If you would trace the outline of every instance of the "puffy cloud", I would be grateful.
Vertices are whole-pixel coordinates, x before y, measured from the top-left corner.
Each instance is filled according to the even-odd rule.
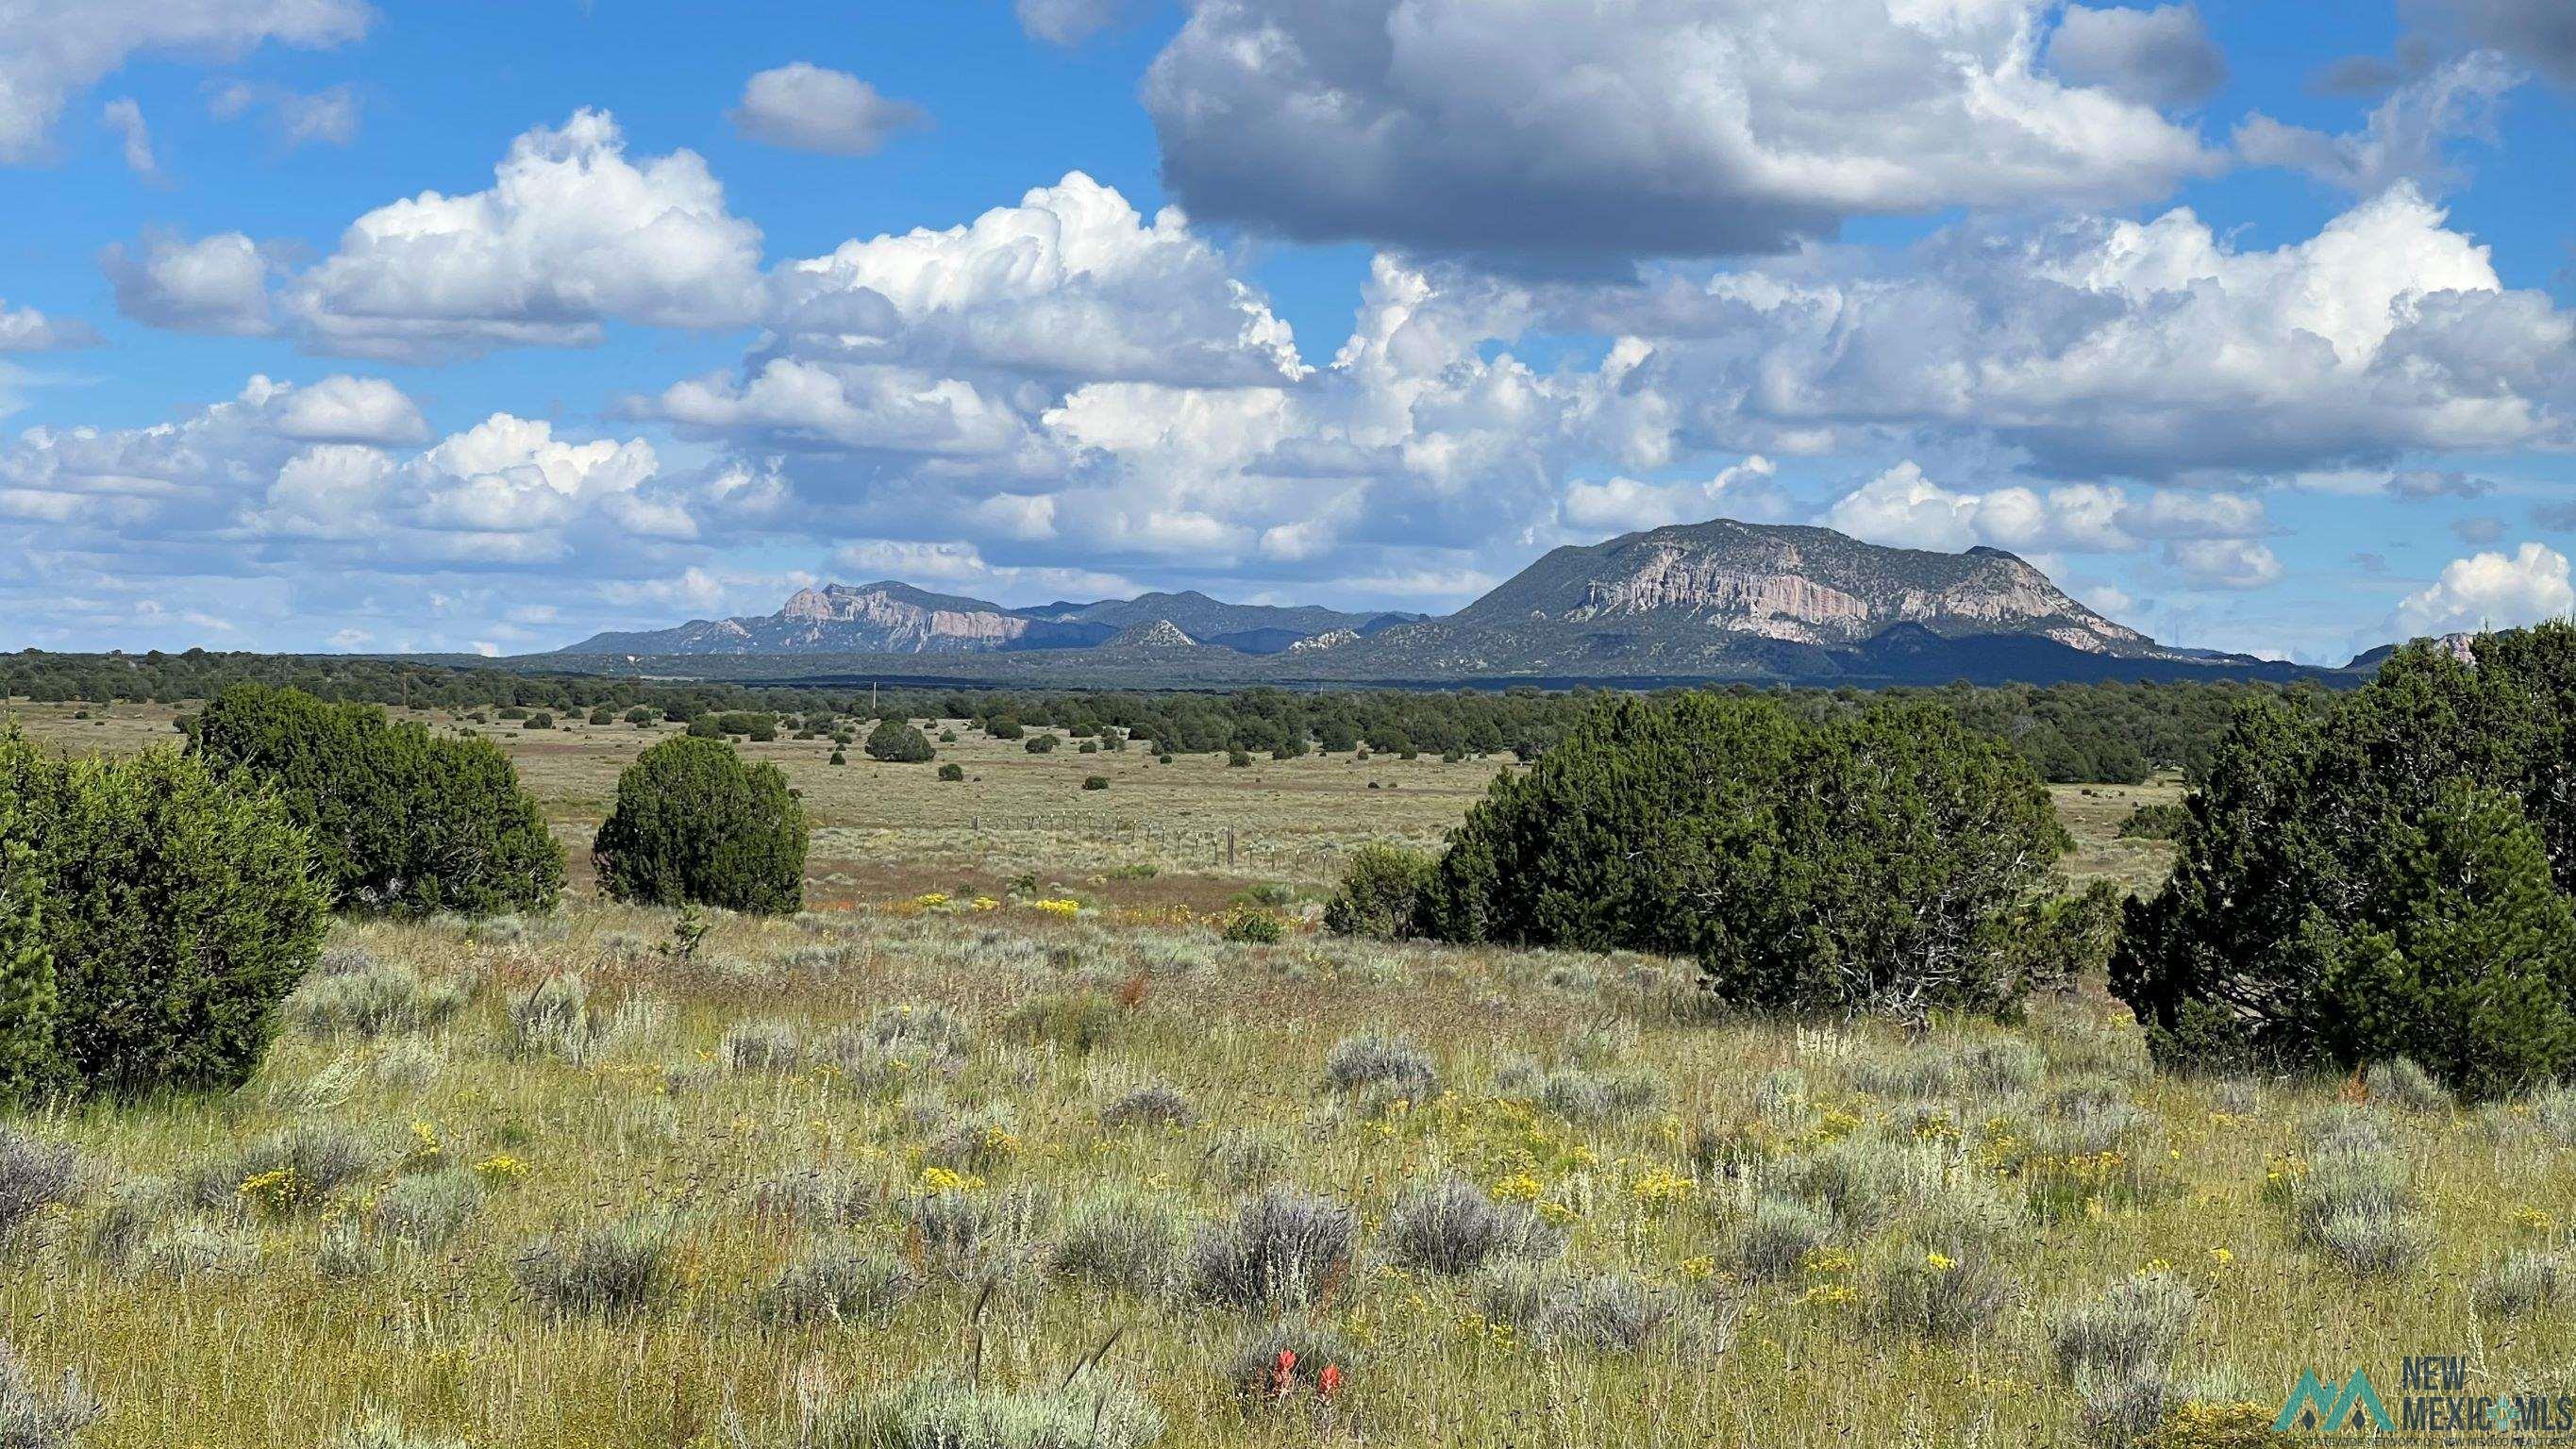
[[[2222,164],[2195,134],[2131,95],[2050,75],[2038,62],[2054,0],[1820,0],[1792,7],[1750,0],[1196,0],[1182,29],[1151,67],[1143,91],[1162,143],[1164,176],[1194,212],[1309,240],[1365,239],[1422,249],[1516,255],[1540,261],[1780,250],[1855,216],[1922,213],[1952,206],[2144,200]]]
[[[162,180],[147,124],[138,102],[131,98],[118,98],[107,103],[103,110],[103,120],[120,138],[122,157],[129,170],[149,181]]]
[[[85,0],[79,4],[21,3],[0,6],[0,162],[25,162],[39,158],[52,126],[70,98],[121,68],[135,55],[231,56],[269,42],[306,47],[330,46],[362,37],[373,15],[363,0]]]
[[[62,537],[138,563],[159,556],[221,556],[239,573],[329,559],[334,565],[413,570],[439,561],[477,570],[581,559],[618,567],[667,544],[699,538],[702,522],[741,516],[758,484],[723,472],[707,478],[666,478],[653,448],[642,440],[566,440],[544,421],[499,414],[407,457],[392,450],[428,435],[416,408],[398,389],[380,379],[334,376],[303,387],[255,376],[237,396],[168,423],[132,429],[30,429],[0,451],[0,515],[67,524]]]
[[[1950,490],[1933,481],[1918,464],[1907,460],[1829,504],[1820,519],[1828,526],[1874,542],[1951,552],[1982,544],[2017,551],[2135,551],[2153,541],[2202,542],[2243,539],[2270,531],[2261,501],[2241,495],[2158,489],[2138,499],[2122,488],[2087,483],[2040,489],[2015,484],[1981,492]]]
[[[2095,8],[2070,4],[2048,44],[2048,63],[2060,77],[2156,107],[2193,106],[2210,98],[2228,79],[2225,58],[2206,33],[2196,9],[2172,3],[2148,9]]]
[[[101,266],[112,283],[119,312],[132,319],[173,330],[257,336],[273,330],[269,295],[270,259],[248,236],[234,231],[187,242],[168,235],[148,235],[135,250],[113,243],[102,252]]]
[[[2281,563],[2267,544],[2238,539],[2192,539],[2165,544],[2164,559],[2192,582],[2207,587],[2241,590],[2264,588],[2278,582],[2284,573]]]
[[[101,340],[93,328],[76,320],[53,318],[34,308],[10,308],[0,302],[0,354],[41,352],[74,349],[97,345]]]
[[[985,368],[1084,380],[1141,380],[1193,384],[1272,383],[1303,373],[1291,331],[1252,290],[1232,276],[1225,259],[1169,208],[1148,222],[1115,190],[1077,172],[962,226],[853,240],[824,256],[784,264],[773,277],[774,323],[786,350],[861,361],[894,360],[945,370]]]
[[[432,191],[367,212],[348,228],[332,255],[291,280],[285,296],[297,324],[313,344],[329,351],[402,360],[432,360],[518,345],[587,345],[610,319],[684,327],[724,327],[750,322],[759,312],[760,232],[726,210],[723,192],[701,158],[685,149],[637,163],[627,158],[622,132],[606,113],[584,109],[560,127],[538,127],[515,139],[489,190],[451,197]]]
[[[1776,466],[1757,454],[1703,482],[1651,483],[1618,476],[1600,483],[1578,482],[1568,484],[1558,511],[1560,521],[1568,531],[1595,535],[1645,530],[1676,523],[1697,522],[1721,515],[1753,522],[1787,517],[1789,502],[1776,484]]]
[[[413,401],[393,384],[381,379],[336,375],[286,394],[276,414],[275,427],[280,436],[296,440],[391,444],[418,441],[429,431]]]
[[[2400,86],[2372,111],[2362,132],[2338,136],[2282,123],[2258,113],[2241,123],[2235,134],[2235,149],[2248,163],[2299,170],[2331,186],[2358,195],[2377,194],[2403,181],[2438,188],[2454,176],[2446,149],[2458,137],[2494,140],[2496,115],[2503,99],[2524,77],[2497,52],[2481,51],[2457,58]]]
[[[752,139],[795,150],[853,156],[874,154],[897,132],[927,124],[928,114],[915,104],[885,97],[872,85],[852,75],[801,61],[756,73],[747,81],[741,100],[728,117],[742,133]]]
[[[1545,296],[1550,326],[1638,337],[1647,351],[1628,385],[1675,398],[1684,435],[1717,446],[1765,450],[1891,430],[1972,429],[2026,452],[2045,472],[2165,478],[2211,468],[2267,472],[2378,463],[2408,452],[2495,449],[2567,438],[2567,353],[2576,325],[2542,293],[2503,291],[2485,248],[2443,225],[2444,213],[2403,184],[2334,218],[2316,236],[2268,251],[2238,250],[2187,209],[2146,221],[2072,221],[2021,238],[1950,232],[1916,247],[1907,270],[1836,269],[1834,257],[1640,289],[1558,288]]]
[[[1024,31],[1033,38],[1064,46],[1075,45],[1122,19],[1128,8],[1128,0],[1014,0],[1014,11]]]
[[[2482,552],[2447,564],[2434,584],[2402,600],[2393,618],[2394,626],[2407,637],[2456,631],[2515,627],[2576,612],[2576,586],[2571,586],[2569,559],[2559,551],[2537,542],[2523,542],[2513,554]]]
[[[828,365],[779,357],[739,383],[719,374],[672,385],[644,410],[685,427],[774,449],[980,456],[1010,453],[1028,441],[1024,419],[968,382],[899,367]]]

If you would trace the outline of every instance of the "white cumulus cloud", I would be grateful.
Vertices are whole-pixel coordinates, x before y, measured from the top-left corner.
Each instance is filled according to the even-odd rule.
[[[2511,554],[2489,551],[2453,561],[2443,569],[2436,583],[2402,600],[2393,619],[2399,633],[2408,637],[2456,631],[2517,627],[2576,612],[2576,592],[2567,555],[2538,542],[2524,542]]]
[[[794,150],[853,156],[873,154],[898,132],[927,124],[928,114],[918,105],[885,97],[874,86],[850,74],[800,61],[754,74],[746,84],[741,100],[728,117],[749,138]]]
[[[596,341],[609,319],[683,327],[733,327],[755,319],[759,309],[760,230],[727,211],[723,191],[701,158],[686,149],[634,162],[612,117],[584,109],[560,127],[539,127],[515,139],[488,190],[453,197],[432,191],[375,209],[354,221],[330,256],[293,278],[284,291],[296,324],[319,348],[353,355],[424,361],[528,344],[581,345]]]

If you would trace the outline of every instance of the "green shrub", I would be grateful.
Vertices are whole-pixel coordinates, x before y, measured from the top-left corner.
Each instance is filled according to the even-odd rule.
[[[1092,775],[1085,778],[1081,787],[1087,791],[1104,791],[1109,788],[1110,782],[1106,776]]]
[[[932,760],[934,752],[931,742],[921,731],[902,720],[889,718],[878,722],[867,738],[864,749],[871,759],[891,763],[917,763]]]
[[[1397,939],[1415,935],[1415,902],[1434,865],[1430,857],[1420,852],[1373,843],[1355,852],[1332,899],[1327,903],[1323,916],[1324,929],[1335,934]]]
[[[198,757],[164,749],[119,759],[60,760],[44,756],[12,729],[0,736],[0,856],[9,866],[7,934],[13,938],[13,1033],[31,1042],[41,1031],[42,957],[50,957],[54,999],[50,1047],[21,1065],[48,1078],[119,1094],[169,1088],[230,1089],[248,1078],[276,1029],[279,1007],[316,957],[327,923],[327,893],[316,879],[307,834],[281,802],[243,781],[218,779]]]
[[[683,736],[648,747],[620,777],[614,806],[597,835],[593,855],[603,889],[618,899],[655,905],[706,904],[755,914],[791,914],[800,909],[808,827],[804,810],[775,764],[745,762],[728,744]]]
[[[1589,715],[1529,769],[1499,776],[1451,839],[1420,894],[1416,924],[1435,938],[1594,950],[1632,950],[1697,958],[1704,981],[1723,999],[1760,1008],[1921,1015],[1944,1007],[2006,1014],[2028,989],[2022,945],[2054,859],[2068,844],[2044,788],[2026,761],[1998,741],[1969,734],[1954,713],[1928,704],[1875,704],[1852,716],[1811,725],[1774,701],[1689,694],[1670,701],[1622,698]]]
[[[2173,802],[2150,802],[2136,807],[2117,825],[2116,836],[2125,839],[2179,840],[2190,818],[2188,810],[2181,804]]]
[[[55,1048],[59,1004],[52,952],[44,934],[41,898],[44,886],[34,869],[34,850],[14,835],[15,801],[0,795],[0,1106],[14,1105],[55,1084],[62,1069]]]
[[[241,771],[275,794],[294,821],[308,830],[320,875],[340,907],[415,917],[446,910],[471,915],[551,909],[563,884],[564,854],[501,748],[485,739],[439,738],[418,722],[391,722],[377,705],[326,702],[298,691],[245,684],[225,690],[192,722],[190,750],[218,772]]]
[[[539,711],[529,716],[522,724],[523,730],[551,730],[555,728],[554,718],[550,713]]]
[[[1052,753],[1059,747],[1060,741],[1058,736],[1050,733],[1041,733],[1027,737],[1023,749],[1030,754]]]
[[[1221,938],[1230,942],[1254,944],[1275,944],[1283,939],[1285,929],[1278,915],[1266,910],[1246,907],[1235,910],[1227,916],[1221,929]]]
[[[953,761],[939,766],[936,777],[942,782],[962,782],[965,778],[963,766]]]
[[[2192,820],[2173,876],[2153,899],[2131,905],[2111,968],[2112,990],[2135,1011],[2159,1060],[2177,1065],[2352,1068],[2405,1055],[2449,1089],[2473,1100],[2498,1096],[2576,1072],[2576,920],[2567,893],[2576,880],[2576,794],[2564,787],[2568,741],[2576,735],[2576,624],[2477,637],[2470,662],[2423,643],[2396,651],[2370,684],[2311,712],[2269,698],[2245,704],[2215,749],[2203,785],[2184,802]]]
[[[1225,763],[1230,768],[1248,768],[1252,762],[1249,753],[1239,748],[1228,750]]]

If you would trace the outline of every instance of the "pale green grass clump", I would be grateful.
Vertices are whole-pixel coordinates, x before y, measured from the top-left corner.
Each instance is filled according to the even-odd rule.
[[[65,1449],[105,1414],[104,1406],[84,1386],[77,1372],[67,1370],[58,1381],[50,1384],[41,1381],[6,1341],[0,1341],[0,1444],[12,1449]]]

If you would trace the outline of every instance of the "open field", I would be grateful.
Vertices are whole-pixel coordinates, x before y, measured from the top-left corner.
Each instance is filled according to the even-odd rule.
[[[1014,1394],[1047,1397],[1103,1449],[1143,1414],[1171,1445],[2028,1445],[2126,1442],[2086,1428],[2142,1390],[2053,1348],[2075,1309],[2151,1268],[2165,1341],[2148,1388],[2241,1434],[2154,1443],[2255,1443],[2303,1366],[2393,1372],[2402,1354],[2467,1354],[2471,1393],[2560,1389],[2576,1357],[2566,1305],[2518,1314],[2495,1285],[2509,1254],[2564,1249],[2576,1177],[2547,1167],[2576,1140],[2576,1101],[2464,1111],[2431,1098],[2351,1104],[2353,1084],[2155,1076],[2126,1011],[2093,987],[2040,1001],[2020,1028],[1710,1020],[1679,965],[1635,958],[1342,941],[1311,933],[1316,890],[1368,839],[1434,844],[1499,765],[1315,757],[1228,770],[1218,758],[1027,751],[973,736],[942,750],[970,779],[942,785],[929,766],[831,765],[817,740],[745,747],[786,767],[820,822],[810,911],[788,922],[727,917],[683,960],[669,914],[576,900],[548,919],[343,925],[256,1080],[230,1097],[40,1114],[17,1129],[76,1150],[78,1191],[33,1213],[0,1276],[0,1322],[37,1370],[75,1369],[109,1409],[83,1445],[323,1446],[370,1420],[403,1425],[413,1446],[852,1446],[852,1406],[972,1372],[978,1413]],[[580,861],[622,766],[662,732],[492,728]],[[2354,1111],[2405,1206],[2363,1252],[2298,1229],[2319,1120]],[[2168,847],[2114,838],[2119,820],[2169,785],[2060,787],[2075,877],[2151,883]],[[1275,1190],[1310,1197],[1350,1241],[1229,1274],[1221,1243],[1244,1206]],[[37,738],[116,752],[172,739],[170,710],[22,708]],[[1497,1214],[1505,1245],[1472,1267],[1413,1204],[1445,1182]],[[1225,943],[1205,918],[1262,882],[1299,893],[1282,944]],[[1281,1394],[1266,1386],[1283,1330],[1305,1357]],[[1355,1057],[1342,1043],[1372,1032],[1405,1045]]]
[[[939,746],[938,760],[964,766],[966,782],[940,782],[934,765],[880,765],[853,747],[844,766],[831,766],[829,741],[784,739],[737,748],[785,768],[817,825],[809,871],[818,903],[897,899],[936,889],[966,896],[996,891],[1025,873],[1129,903],[1216,904],[1255,880],[1315,888],[1335,880],[1349,851],[1375,840],[1431,848],[1481,795],[1502,761],[1314,755],[1229,769],[1220,755],[1183,755],[1166,767],[1139,748],[1083,756],[1069,740],[1055,752],[1031,755],[1020,741],[990,739],[954,721],[959,742]],[[478,728],[505,748],[567,846],[576,881],[586,877],[588,840],[609,807],[619,770],[676,727],[566,724],[539,732],[496,721]],[[2163,842],[2115,839],[2118,823],[2139,802],[2180,798],[2177,784],[2052,786],[2078,850],[2063,866],[2076,885],[2104,876],[2136,889],[2161,878],[2171,847]],[[19,704],[9,706],[33,736],[63,748],[127,751],[177,739],[168,706]],[[426,712],[416,715],[445,730],[470,726]],[[1085,791],[1084,778],[1097,773],[1111,781],[1107,790]]]
[[[2554,1170],[2576,1112],[2375,1104],[2392,1166],[2423,1205],[2404,1230],[2421,1258],[2370,1278],[2295,1240],[2282,1193],[2304,1173],[2305,1124],[2336,1106],[2336,1085],[2155,1078],[2122,1011],[2090,993],[2041,1003],[2029,1029],[1936,1032],[1692,1020],[1665,969],[1637,960],[1292,939],[1273,948],[1035,908],[811,914],[791,922],[724,921],[687,967],[660,958],[669,916],[586,906],[528,924],[346,928],[259,1078],[232,1098],[40,1118],[21,1127],[79,1149],[83,1194],[39,1213],[0,1284],[0,1318],[36,1366],[73,1367],[112,1405],[92,1444],[314,1445],[375,1414],[475,1446],[791,1445],[839,1407],[980,1360],[984,1390],[1051,1389],[1115,1334],[1074,1397],[1131,1386],[1169,1426],[1164,1445],[2064,1444],[2078,1442],[2085,1395],[2051,1364],[2056,1315],[2155,1263],[2191,1291],[2173,1362],[2190,1393],[2274,1411],[2302,1366],[2384,1365],[2415,1351],[2468,1354],[2471,1393],[2557,1384],[2576,1353],[2576,1325],[2562,1310],[2516,1317],[2472,1307],[2473,1284],[2508,1251],[2554,1245],[2576,1213],[2576,1177]],[[1301,1310],[1228,1303],[1187,1246],[1277,1184],[1356,1208],[1356,1257],[1318,1271]],[[1452,1174],[1533,1217],[1539,1266],[1449,1275],[1404,1260],[1399,1203]],[[1342,1384],[1328,1407],[1303,1379],[1281,1404],[1250,1397],[1238,1347],[1280,1318],[1322,1330]],[[624,1223],[657,1246],[629,1304],[582,1306],[543,1244]],[[333,1020],[334,981],[409,971],[471,994],[435,1022],[372,1034]],[[1326,1068],[1337,1040],[1373,1029],[1423,1044],[1432,1078],[1334,1086]],[[816,1319],[775,1287],[794,1268],[844,1256],[893,1284]],[[591,1027],[510,1035],[513,998],[565,972],[588,983]],[[1892,1321],[1926,1276],[1970,1301],[1959,1322]],[[1766,1247],[1766,1194],[1808,1202],[1814,1237]]]

